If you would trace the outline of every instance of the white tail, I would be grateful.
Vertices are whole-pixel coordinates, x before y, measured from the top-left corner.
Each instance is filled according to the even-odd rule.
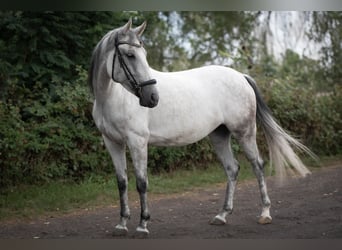
[[[293,172],[290,167],[292,166],[294,170],[298,173],[303,177],[311,173],[309,169],[304,165],[298,156],[294,151],[293,148],[304,152],[308,154],[315,159],[318,159],[313,152],[304,145],[284,131],[280,126],[274,119],[271,114],[271,112],[263,100],[254,80],[250,76],[245,75],[245,77],[251,86],[254,90],[256,96],[257,104],[257,118],[261,125],[264,131],[266,139],[268,144],[270,157],[271,165],[275,167],[276,174],[282,181],[288,172],[294,173]]]

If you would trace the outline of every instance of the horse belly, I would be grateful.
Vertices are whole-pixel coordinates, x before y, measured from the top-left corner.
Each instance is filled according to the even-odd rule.
[[[190,130],[184,130],[177,133],[161,134],[151,134],[150,136],[149,143],[150,145],[161,146],[183,146],[194,143],[202,139],[210,133],[213,129],[208,129],[204,131],[201,134],[200,132],[193,129],[188,129]]]
[[[213,129],[209,129],[202,133],[198,133],[198,131],[192,130],[184,130],[178,133],[168,134],[170,135],[152,134],[150,136],[149,143],[150,145],[159,146],[183,146],[191,144],[196,142],[202,139],[208,135]]]

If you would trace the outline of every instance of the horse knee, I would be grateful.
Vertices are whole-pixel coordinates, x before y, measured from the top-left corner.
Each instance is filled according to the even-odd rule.
[[[127,191],[128,182],[127,178],[125,178],[117,176],[117,184],[120,195],[120,196]]]
[[[136,185],[137,191],[140,193],[146,193],[147,191],[148,183],[146,179],[147,178],[138,178],[137,176]]]

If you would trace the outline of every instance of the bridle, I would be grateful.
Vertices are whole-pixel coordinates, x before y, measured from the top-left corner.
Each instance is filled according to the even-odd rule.
[[[119,41],[117,35],[115,38],[115,52],[113,56],[112,71],[112,77],[113,81],[117,81],[114,78],[114,67],[116,58],[117,56],[121,67],[122,68],[136,95],[137,95],[140,99],[141,95],[142,88],[149,85],[156,84],[157,81],[155,79],[151,79],[140,83],[139,84],[128,67],[125,61],[119,48],[120,45],[125,44],[139,48],[143,47],[142,43],[139,44],[135,43],[131,43],[123,41]]]

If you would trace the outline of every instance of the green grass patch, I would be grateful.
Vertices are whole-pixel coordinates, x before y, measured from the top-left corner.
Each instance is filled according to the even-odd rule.
[[[0,220],[7,218],[20,217],[30,217],[38,215],[43,215],[47,213],[61,213],[66,212],[72,209],[81,208],[93,205],[93,202],[101,198],[102,200],[102,204],[113,202],[117,199],[117,194],[114,192],[116,185],[114,180],[110,181],[106,181],[101,177],[97,177],[96,180],[90,179],[78,184],[71,182],[53,182],[39,186],[23,186],[12,188],[5,193],[0,195]]]

